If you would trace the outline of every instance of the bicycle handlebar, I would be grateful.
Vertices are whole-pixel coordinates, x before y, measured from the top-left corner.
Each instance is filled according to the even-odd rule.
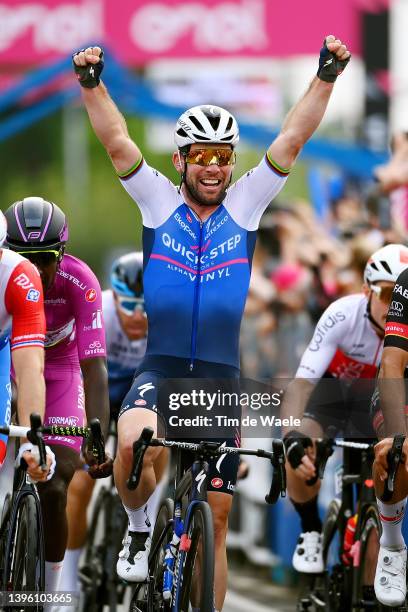
[[[47,471],[46,450],[41,429],[41,418],[39,414],[33,413],[30,416],[30,421],[31,429],[28,430],[27,435],[27,439],[34,445],[38,447],[39,451],[39,465],[43,472]],[[24,462],[25,466],[27,464]]]
[[[94,419],[90,422],[89,427],[65,426],[41,426],[41,417],[33,412],[30,416],[30,427],[13,425],[0,427],[0,434],[4,434],[10,437],[27,437],[30,442],[39,448],[40,456],[40,464],[46,466],[45,455],[45,444],[43,438],[44,435],[67,436],[89,438],[92,444],[94,456],[97,458],[98,464],[105,463],[104,439],[102,433],[99,419]],[[44,459],[44,464],[41,460]]]
[[[226,454],[234,454],[252,456],[269,459],[273,469],[273,474],[271,486],[269,492],[265,497],[265,501],[270,504],[275,503],[280,494],[283,498],[286,494],[286,483],[285,458],[283,442],[277,439],[273,440],[273,448],[272,452],[261,449],[246,449],[222,446],[217,442],[203,441],[199,443],[180,442],[153,438],[153,430],[149,427],[145,427],[139,439],[134,442],[133,447],[133,466],[126,486],[131,490],[136,489],[139,483],[143,465],[143,458],[146,451],[149,446],[156,447],[176,448],[196,453],[204,458],[209,458]]]
[[[143,466],[143,461],[144,455],[152,439],[154,431],[149,427],[145,427],[142,432],[140,438],[133,443],[133,463],[131,472],[128,480],[127,481],[127,486],[129,490],[135,490],[139,483]]]
[[[387,454],[388,474],[384,484],[384,491],[380,499],[385,502],[390,501],[393,495],[396,474],[400,463],[402,463],[403,453],[403,445],[406,437],[402,435],[398,435],[394,437],[392,448]]]
[[[316,459],[315,463],[316,471],[316,475],[305,483],[309,486],[314,485],[318,479],[323,479],[324,473],[328,459],[334,453],[334,447],[347,448],[351,448],[363,450],[368,450],[373,444],[344,440],[337,440],[333,437],[329,437],[324,439],[320,439],[316,441]]]

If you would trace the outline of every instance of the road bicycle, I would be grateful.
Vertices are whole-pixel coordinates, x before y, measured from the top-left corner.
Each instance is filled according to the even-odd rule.
[[[207,499],[207,491],[208,461],[230,453],[240,455],[252,455],[270,460],[273,472],[270,490],[265,497],[266,503],[275,503],[280,496],[286,495],[286,479],[283,441],[275,439],[272,442],[272,451],[258,450],[223,446],[216,442],[205,441],[198,443],[181,442],[162,439],[153,439],[153,429],[145,428],[133,447],[134,459],[132,471],[128,481],[129,490],[135,489],[138,485],[143,465],[143,456],[149,446],[171,448],[177,450],[177,465],[174,496],[164,500],[160,507],[153,532],[151,550],[149,556],[149,569],[147,581],[136,585],[128,612],[187,612],[197,608],[202,612],[213,612],[214,608],[213,586],[214,582],[214,538],[212,514]],[[184,453],[192,454],[194,459],[190,468],[184,469]]]
[[[44,528],[42,518],[40,501],[36,485],[27,474],[25,461],[22,459],[21,465],[15,467],[12,492],[6,496],[3,506],[0,523],[0,591],[6,592],[27,591],[40,594],[44,592],[45,566],[44,541]],[[40,415],[30,414],[30,427],[15,426],[1,427],[0,432],[11,437],[25,437],[39,449],[39,465],[46,472],[46,451],[43,435],[70,435],[90,438],[95,456],[99,462],[104,462],[103,440],[99,422],[96,418],[88,427],[42,427]],[[24,607],[4,605],[4,611],[24,611]],[[41,611],[44,607],[40,605],[36,608]],[[43,601],[40,596],[38,601]]]
[[[373,587],[381,530],[381,525],[378,513],[372,476],[372,467],[374,455],[374,443],[329,439],[317,441],[317,471],[322,479],[326,462],[336,446],[344,449],[342,470],[337,475],[341,488],[341,497],[333,499],[330,503],[322,526],[322,538],[323,558],[326,570],[321,574],[305,575],[306,587],[298,602],[297,610],[327,610],[334,612],[373,610],[385,610],[376,600]],[[355,528],[353,543],[350,542],[350,535]]]

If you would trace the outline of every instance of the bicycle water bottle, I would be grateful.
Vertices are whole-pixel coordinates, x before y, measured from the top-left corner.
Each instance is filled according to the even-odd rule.
[[[352,564],[353,559],[351,554],[351,550],[354,543],[356,527],[358,515],[356,514],[349,518],[347,522],[345,531],[344,535],[343,548],[342,560],[344,564],[348,566]]]
[[[175,560],[180,539],[175,533],[173,536],[171,542],[166,546],[165,551],[164,565],[163,582],[163,599],[168,602],[171,598],[173,588],[174,568]]]

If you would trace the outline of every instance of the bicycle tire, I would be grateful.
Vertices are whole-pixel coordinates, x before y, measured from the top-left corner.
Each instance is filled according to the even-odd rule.
[[[37,568],[37,562],[41,557],[42,554],[40,550],[42,544],[39,537],[39,520],[37,503],[33,495],[27,494],[20,499],[18,508],[14,520],[10,525],[9,533],[10,553],[9,559],[6,560],[5,577],[5,581],[9,590],[16,591],[28,591],[37,592],[41,590],[37,580],[36,572]],[[25,610],[19,606],[12,606],[4,608],[8,612],[10,611]]]
[[[162,502],[156,519],[152,537],[151,551],[149,557],[149,579],[148,584],[142,584],[136,587],[129,606],[129,612],[166,612],[170,610],[170,604],[163,600],[162,594],[163,582],[163,570],[164,548],[171,539],[173,531],[170,528],[165,534],[164,532],[169,522],[173,517],[174,511],[174,504],[173,500],[169,498],[165,498]]]
[[[353,607],[354,611],[366,610],[369,606],[364,606],[363,587],[367,558],[367,549],[372,538],[375,537],[378,544],[381,533],[381,524],[377,507],[373,502],[365,509],[360,528],[359,547],[359,562],[357,567],[355,567],[355,601]],[[371,604],[370,609],[374,612],[379,612],[383,610],[389,610],[391,608],[382,606],[378,601],[377,604]],[[372,578],[374,582],[374,576]]]
[[[343,533],[339,531],[340,521],[341,504],[340,500],[335,498],[330,502],[323,525],[322,534],[323,557],[325,570],[325,592],[326,608],[332,612],[343,612],[351,609],[351,597],[352,591],[350,567],[346,566],[341,562],[340,553],[343,543]],[[330,572],[329,565],[332,543],[334,546],[333,555],[335,558],[335,562]],[[336,542],[336,533],[339,537],[339,542]]]
[[[322,550],[325,572],[321,574],[303,575],[303,580],[305,584],[297,603],[297,611],[307,610],[310,611],[332,610],[329,606],[331,595],[332,581],[328,571],[328,565],[331,547],[335,540],[336,533],[338,529],[338,521],[341,505],[340,500],[335,498],[330,502],[322,527]],[[338,606],[333,609],[338,611]]]
[[[1,515],[0,524],[0,582],[1,590],[5,591],[6,587],[4,581],[5,561],[6,547],[6,543],[9,529],[9,525],[11,508],[11,495],[9,492],[5,497]]]
[[[96,499],[91,518],[84,558],[84,562],[79,571],[80,579],[83,586],[83,595],[81,599],[80,611],[85,612],[102,612],[105,598],[104,589],[104,569],[103,543],[99,540],[101,532],[105,534],[106,521],[110,510],[110,495],[109,490],[104,487],[100,490]]]
[[[207,502],[199,501],[194,503],[188,521],[186,532],[191,543],[188,551],[180,551],[179,556],[179,603],[178,612],[188,612],[190,608],[190,597],[192,590],[194,569],[197,559],[197,551],[199,544],[201,548],[200,573],[199,602],[194,602],[194,607],[198,607],[201,612],[213,612],[214,606],[214,534],[212,514],[210,507]]]

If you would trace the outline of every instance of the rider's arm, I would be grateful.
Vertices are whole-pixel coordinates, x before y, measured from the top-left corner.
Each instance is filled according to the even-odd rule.
[[[302,148],[318,127],[326,110],[333,88],[334,83],[327,82],[316,76],[304,96],[291,110],[285,120],[280,133],[268,150],[268,156],[272,163],[284,169],[290,169],[293,165]],[[345,60],[351,56],[345,45],[341,43],[332,36],[326,38],[329,51],[336,54],[337,59]]]
[[[17,388],[17,411],[20,425],[30,425],[29,416],[31,412],[38,412],[43,418],[45,405],[45,386],[43,374],[44,362],[45,317],[44,312],[42,284],[37,270],[31,263],[25,260],[16,267],[10,277],[5,292],[5,306],[12,318],[11,345],[11,354]]]
[[[85,397],[85,408],[88,422],[94,418],[99,418],[103,435],[106,436],[109,423],[109,406],[108,383],[108,377],[106,363],[106,359],[102,357],[95,357],[93,358],[80,360],[80,364],[83,377]]]
[[[384,436],[392,436],[398,433],[406,433],[405,409],[406,401],[405,382],[404,375],[405,369],[408,364],[408,268],[400,274],[395,285],[386,323],[384,345],[378,381],[379,400],[384,419]]]
[[[106,150],[116,170],[119,174],[127,172],[141,161],[142,155],[139,149],[130,137],[127,128],[125,120],[110,96],[105,85],[101,82],[98,86],[92,89],[88,89],[82,88],[82,95],[91,123],[96,135]],[[94,55],[87,56],[88,62],[95,63],[95,59],[100,60]]]
[[[99,282],[92,270],[83,262],[77,262],[76,267],[72,271],[80,282],[80,286],[70,283],[70,298],[75,319],[77,339],[78,355],[83,376],[85,396],[85,409],[88,422],[95,417],[100,419],[103,434],[106,434],[109,421],[109,410],[108,381],[106,363],[106,347],[104,322],[102,310],[102,293]],[[86,286],[85,291],[80,287]]]
[[[348,333],[349,320],[348,309],[352,308],[358,296],[345,298],[341,298],[330,305],[322,315],[317,324],[312,338],[303,355],[294,379],[288,386],[282,401],[281,410],[282,418],[291,418],[302,419],[306,406],[314,388],[324,374],[329,368],[331,362],[337,350],[341,345],[342,337]],[[295,427],[287,427],[283,431],[284,436]]]
[[[34,412],[39,413],[42,419],[44,415],[45,397],[45,386],[43,373],[44,369],[44,349],[39,347],[33,347],[26,348],[21,348],[12,352],[12,360],[17,388],[17,409],[19,424],[23,426],[30,426],[30,413]]]

